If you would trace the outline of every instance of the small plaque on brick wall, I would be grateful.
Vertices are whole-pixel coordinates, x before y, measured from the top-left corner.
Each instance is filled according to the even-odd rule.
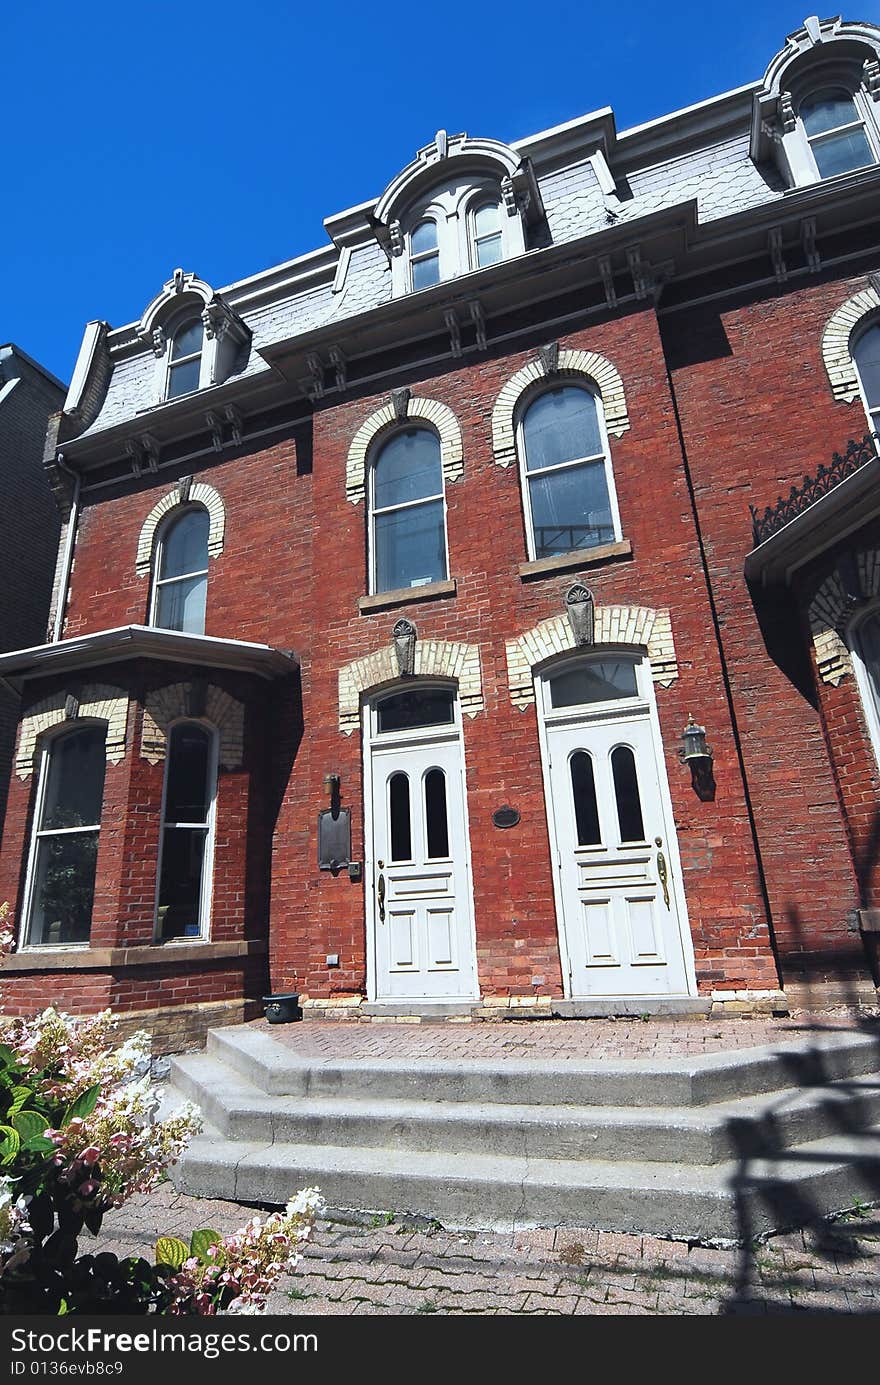
[[[504,805],[493,813],[492,819],[495,826],[502,829],[514,827],[520,822],[520,814],[518,810],[508,805]]]
[[[318,862],[320,870],[328,870],[335,873],[348,867],[351,855],[351,833],[350,810],[346,809],[322,810],[318,816]]]

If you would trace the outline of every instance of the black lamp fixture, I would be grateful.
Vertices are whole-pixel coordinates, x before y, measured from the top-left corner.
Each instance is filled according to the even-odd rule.
[[[693,716],[689,714],[688,723],[682,735],[682,748],[679,753],[680,761],[690,768],[693,788],[701,801],[713,800],[716,786],[713,771],[713,757],[712,752],[706,741],[706,728],[696,723]]]

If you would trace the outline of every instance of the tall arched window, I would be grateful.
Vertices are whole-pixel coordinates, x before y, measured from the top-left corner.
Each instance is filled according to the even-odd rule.
[[[410,235],[410,261],[411,281],[413,290],[419,290],[441,282],[440,259],[437,223],[432,219],[425,219],[414,228]]]
[[[527,537],[531,556],[537,560],[615,541],[620,536],[607,442],[600,404],[593,392],[578,385],[563,385],[540,394],[526,409],[520,421],[519,432]]]
[[[200,317],[186,318],[174,329],[169,341],[166,398],[171,399],[199,389],[204,338],[204,328]]]
[[[427,428],[412,428],[394,434],[380,449],[371,470],[371,585],[374,593],[418,586],[445,579],[447,574],[443,481],[439,438]]]
[[[875,163],[875,156],[866,131],[864,119],[851,92],[842,87],[827,89],[811,94],[800,103],[799,112],[810,150],[820,178],[826,178]]]
[[[160,940],[207,935],[210,915],[214,813],[217,773],[217,735],[212,729],[195,722],[179,722],[172,727],[168,739],[161,833],[157,917],[157,935]]]
[[[189,508],[170,520],[160,534],[155,553],[153,603],[151,623],[162,628],[197,634],[204,634],[208,567],[208,543],[210,519],[206,509],[198,506]]]
[[[499,262],[503,257],[503,242],[501,208],[497,201],[481,203],[471,214],[471,260],[473,268],[481,268]]]
[[[88,943],[93,907],[98,842],[102,811],[105,770],[105,726],[88,725],[50,738],[43,751],[38,785],[25,908],[25,944],[33,946]]]
[[[880,433],[880,323],[874,322],[859,338],[853,350],[853,358],[857,371],[871,431]]]

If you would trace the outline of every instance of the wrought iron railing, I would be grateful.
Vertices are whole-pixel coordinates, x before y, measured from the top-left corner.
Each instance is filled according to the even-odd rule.
[[[805,475],[801,486],[792,486],[788,497],[780,496],[775,505],[766,507],[762,514],[751,505],[753,540],[756,547],[806,511],[817,501],[835,489],[839,484],[878,456],[878,434],[870,433],[860,440],[850,440],[843,455],[835,452],[829,465],[821,464],[814,476]]]

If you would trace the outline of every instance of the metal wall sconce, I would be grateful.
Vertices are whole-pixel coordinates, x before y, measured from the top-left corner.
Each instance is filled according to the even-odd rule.
[[[715,795],[716,785],[713,770],[713,754],[706,740],[706,728],[696,723],[693,716],[689,714],[688,723],[682,735],[682,748],[679,752],[680,762],[690,768],[693,789],[701,801],[712,801]]]

